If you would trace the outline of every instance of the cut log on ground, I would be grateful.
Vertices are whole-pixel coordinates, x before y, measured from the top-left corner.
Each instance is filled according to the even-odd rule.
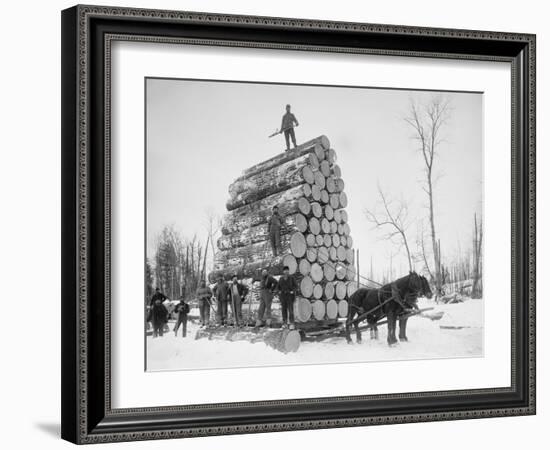
[[[269,346],[283,353],[296,352],[300,345],[301,340],[299,332],[296,330],[283,329],[279,330],[274,330],[267,334],[264,338],[264,342]]]
[[[301,339],[298,330],[281,329],[244,327],[238,328],[212,327],[198,330],[195,336],[195,340],[205,338],[211,340],[227,340],[232,342],[241,341],[247,341],[251,343],[257,343],[262,342],[278,351],[285,353],[297,351],[300,345]]]

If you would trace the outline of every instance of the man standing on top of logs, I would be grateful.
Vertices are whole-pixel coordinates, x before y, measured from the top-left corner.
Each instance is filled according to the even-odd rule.
[[[282,118],[281,127],[279,132],[280,134],[284,132],[286,143],[286,150],[290,152],[290,138],[291,138],[295,149],[297,145],[294,130],[294,124],[299,127],[299,123],[293,113],[291,113],[291,105],[287,103],[286,108],[286,112]]]
[[[217,302],[217,306],[216,317],[218,325],[224,326],[226,325],[228,306],[228,302],[230,299],[230,288],[228,283],[224,279],[222,275],[220,275],[216,284],[213,289],[213,295]]]
[[[279,214],[278,207],[274,206],[272,215],[268,222],[268,230],[269,238],[272,250],[274,257],[278,257],[278,250],[280,247],[280,238],[281,228],[283,221]]]
[[[255,326],[260,327],[264,320],[268,328],[271,324],[271,307],[274,291],[277,287],[277,280],[270,275],[266,269],[263,269],[260,284],[260,302],[257,320]]]
[[[293,275],[290,275],[288,266],[283,267],[283,274],[280,278],[278,284],[279,297],[281,304],[283,327],[284,329],[288,325],[290,329],[294,329],[294,313],[293,309],[296,291],[297,289],[297,283]]]
[[[234,275],[232,281],[230,288],[231,292],[231,302],[232,312],[234,320],[234,325],[239,327],[242,323],[242,303],[245,299],[248,292],[248,287],[243,284],[238,282],[237,275]]]

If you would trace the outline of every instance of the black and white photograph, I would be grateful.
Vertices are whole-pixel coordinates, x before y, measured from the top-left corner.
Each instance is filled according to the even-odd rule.
[[[484,357],[484,267],[483,92],[376,88],[372,86],[341,86],[146,77],[145,82],[145,212],[144,311],[145,365],[147,371],[210,369]]]

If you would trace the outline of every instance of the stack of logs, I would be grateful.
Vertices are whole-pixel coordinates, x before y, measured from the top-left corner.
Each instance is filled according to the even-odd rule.
[[[348,202],[340,168],[336,163],[336,155],[326,136],[321,136],[247,169],[229,187],[230,197],[226,205],[228,212],[222,220],[222,236],[218,239],[214,270],[210,275],[210,281],[214,282],[220,275],[230,279],[236,273],[240,279],[257,280],[262,269],[268,269],[271,275],[280,275],[284,266],[288,266],[299,283],[299,294],[295,303],[295,318],[298,322],[331,321],[347,316],[348,305],[347,299],[356,290],[353,243],[346,208]],[[268,223],[274,206],[278,206],[283,223],[279,256],[274,257],[269,240]]]

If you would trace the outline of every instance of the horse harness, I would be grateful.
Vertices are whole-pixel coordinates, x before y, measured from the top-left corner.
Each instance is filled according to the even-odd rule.
[[[360,315],[351,322],[353,323],[360,322],[370,314],[375,311],[382,308],[386,304],[393,300],[396,301],[406,312],[407,306],[397,297],[392,295],[388,299],[384,300],[381,299],[382,289],[377,289],[377,296],[379,304],[366,312],[362,312],[363,308],[357,305],[351,304],[351,308],[355,308],[359,313]],[[383,314],[378,320],[379,320],[385,316]]]

